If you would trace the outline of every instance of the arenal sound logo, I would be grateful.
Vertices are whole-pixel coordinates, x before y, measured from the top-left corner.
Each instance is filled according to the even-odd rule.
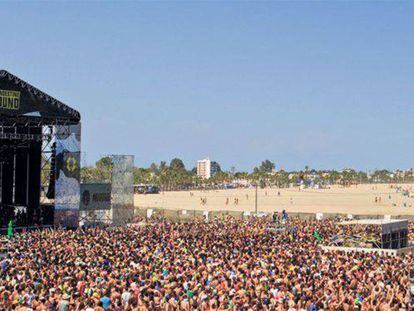
[[[77,168],[77,161],[73,156],[69,156],[66,161],[66,168],[68,172],[73,173]]]
[[[20,93],[19,91],[1,90],[0,91],[0,108],[10,110],[18,110],[20,107]]]

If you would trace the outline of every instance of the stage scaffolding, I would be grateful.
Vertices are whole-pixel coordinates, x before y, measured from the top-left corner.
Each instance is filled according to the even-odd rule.
[[[80,224],[85,226],[108,225],[125,225],[131,222],[134,217],[134,206],[133,183],[133,174],[134,156],[128,155],[113,155],[109,157],[112,159],[111,176],[110,196],[111,200],[109,209],[104,209],[96,207],[85,209],[81,209],[80,214]]]
[[[12,176],[11,180],[12,194],[10,202],[8,204],[14,212],[23,211],[26,213],[25,225],[49,226],[54,224],[55,200],[55,195],[56,191],[55,186],[57,174],[55,170],[62,168],[57,166],[55,161],[56,157],[57,128],[59,128],[60,134],[66,137],[71,136],[73,128],[79,126],[80,131],[80,125],[65,124],[65,121],[57,119],[39,120],[35,122],[28,120],[23,124],[19,124],[16,119],[16,124],[5,125],[0,121],[0,140],[9,144],[0,144],[0,179],[1,181],[4,167],[12,167]],[[29,182],[29,176],[35,174],[36,170],[35,164],[31,162],[34,155],[32,151],[34,144],[39,144],[40,164],[40,168],[38,177],[39,183],[33,182]],[[3,183],[0,181],[0,204],[6,205],[2,200]],[[75,164],[75,169],[79,174],[79,160]],[[21,167],[25,168],[25,172],[18,172]],[[26,164],[22,166],[22,161],[21,156],[25,157],[23,160]],[[70,225],[77,226],[74,219]],[[63,219],[62,224],[66,226],[66,219]],[[25,187],[24,191],[18,189]],[[23,152],[18,150],[28,150]],[[18,176],[23,176],[19,180]],[[79,208],[75,205],[74,209]],[[63,162],[60,166],[64,166]],[[12,158],[9,154],[12,153]]]
[[[79,190],[80,164],[80,113],[10,73],[4,70],[0,70],[0,134],[0,222],[3,226],[12,221],[15,225],[28,226],[41,226],[50,225],[72,227],[76,227],[79,221],[77,216],[79,197]],[[71,205],[56,205],[60,201],[70,201]]]

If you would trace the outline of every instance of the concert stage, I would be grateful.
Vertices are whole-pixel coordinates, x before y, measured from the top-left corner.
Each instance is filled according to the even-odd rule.
[[[6,71],[0,69],[0,228],[5,228],[12,219],[14,227],[22,227],[45,226],[49,225],[73,227],[78,226],[80,165],[80,113]]]

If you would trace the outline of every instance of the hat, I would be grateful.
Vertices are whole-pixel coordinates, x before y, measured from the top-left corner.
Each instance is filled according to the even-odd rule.
[[[62,299],[63,299],[67,300],[71,298],[68,294],[65,293],[62,297]]]

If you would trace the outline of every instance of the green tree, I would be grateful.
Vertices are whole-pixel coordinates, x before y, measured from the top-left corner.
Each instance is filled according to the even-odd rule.
[[[96,167],[96,168],[101,169],[112,169],[113,164],[112,159],[112,158],[107,156],[102,158],[95,163]]]
[[[230,181],[230,177],[229,173],[221,171],[220,171],[215,174],[215,175],[210,178],[210,182],[214,184],[223,184]]]
[[[198,168],[194,167],[189,171],[188,170],[189,175],[194,176],[198,175],[197,174],[197,169]]]
[[[376,170],[372,175],[372,180],[377,183],[383,183],[390,182],[392,178],[391,177],[391,172],[385,169],[381,170]]]
[[[80,172],[82,182],[111,182],[112,171],[113,165],[111,157],[103,157],[95,163],[95,167],[91,166],[82,167]]]
[[[165,161],[161,161],[159,166],[159,170],[161,171],[167,167],[167,165]]]
[[[134,183],[137,184],[151,184],[152,182],[152,174],[150,169],[141,168],[137,168],[135,167],[133,171],[134,177]]]
[[[217,171],[217,172],[221,172],[222,171],[220,166],[218,162],[214,161],[213,162],[212,160],[211,165],[216,167]]]
[[[267,173],[271,173],[275,168],[275,164],[269,160],[264,160],[266,161],[262,161],[260,166],[259,169],[262,172]]]
[[[235,178],[240,179],[248,179],[249,177],[249,173],[247,172],[235,172],[234,175]]]
[[[157,164],[153,162],[150,166],[149,169],[151,172],[151,173],[156,174],[159,172],[158,166]]]
[[[170,167],[175,170],[185,170],[185,166],[182,160],[178,158],[173,158],[175,159],[172,159],[170,163]]]
[[[111,182],[112,176],[112,171],[113,165],[112,158],[110,157],[104,157],[97,161],[95,165],[98,172],[96,178],[97,176],[98,182]]]

